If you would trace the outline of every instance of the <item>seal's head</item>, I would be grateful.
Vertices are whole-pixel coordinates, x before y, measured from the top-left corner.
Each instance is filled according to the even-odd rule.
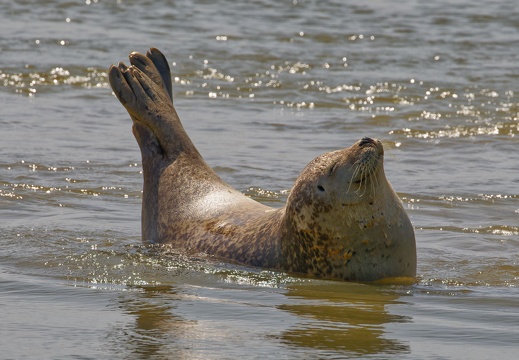
[[[395,271],[394,261],[384,257],[391,256],[396,250],[388,250],[411,238],[414,245],[414,235],[408,218],[404,211],[400,201],[385,176],[383,166],[384,149],[380,141],[365,137],[348,148],[324,154],[313,160],[303,171],[296,182],[287,201],[285,217],[289,234],[282,246],[282,250],[289,262],[288,267],[297,272],[305,272],[315,276],[350,279],[373,279],[388,276],[414,276],[414,264],[408,264],[412,271]],[[410,251],[415,252],[414,246]]]
[[[288,202],[300,209],[320,207],[326,208],[345,207],[372,200],[376,196],[379,176],[385,178],[383,167],[383,160],[384,150],[380,141],[365,137],[349,148],[328,153],[321,155],[312,161],[302,172],[295,184]]]
[[[314,160],[303,172],[305,180],[298,183],[313,186],[314,184],[317,198],[330,204],[337,203],[336,205],[345,206],[356,204],[370,199],[374,197],[376,193],[377,176],[383,175],[383,156],[384,152],[383,147],[380,141],[365,137],[349,148],[322,155]],[[307,183],[311,177],[314,181],[313,185],[311,181]]]

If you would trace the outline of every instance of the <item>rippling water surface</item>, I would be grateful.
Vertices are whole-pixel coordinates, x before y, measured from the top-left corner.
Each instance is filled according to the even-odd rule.
[[[2,358],[155,358],[159,359],[300,358],[439,358],[462,359],[516,358],[519,340],[519,52],[519,9],[514,1],[374,1],[363,3],[348,1],[116,1],[89,0],[83,1],[13,1],[0,3],[0,155],[0,330]],[[406,207],[416,231],[419,264],[417,284],[361,284],[303,279],[284,274],[234,266],[172,252],[165,255],[140,244],[141,165],[138,147],[131,133],[131,121],[108,87],[107,66],[125,59],[130,51],[144,51],[152,45],[162,50],[170,61],[174,79],[175,104],[187,130],[204,157],[226,181],[260,202],[280,207],[299,172],[312,158],[326,151],[347,147],[363,136],[381,138],[386,146],[386,173]]]

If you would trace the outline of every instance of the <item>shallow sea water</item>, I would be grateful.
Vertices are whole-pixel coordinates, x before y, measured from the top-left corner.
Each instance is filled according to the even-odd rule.
[[[88,0],[84,1],[16,1],[0,3],[0,180],[0,344],[1,358],[184,359],[353,359],[514,359],[519,349],[519,22],[519,9],[514,1],[413,1],[360,3],[351,1],[123,1]],[[253,198],[271,206],[282,206],[296,176],[311,159],[324,152],[349,146],[365,135],[382,139],[386,147],[385,173],[404,203],[415,229],[418,249],[418,282],[366,284],[305,279],[287,274],[225,264],[213,259],[188,257],[173,251],[165,254],[140,244],[141,167],[139,150],[131,132],[131,120],[108,88],[107,66],[127,58],[129,51],[144,51],[151,46],[160,48],[169,60],[173,73],[175,103],[184,125],[200,152],[226,181]]]

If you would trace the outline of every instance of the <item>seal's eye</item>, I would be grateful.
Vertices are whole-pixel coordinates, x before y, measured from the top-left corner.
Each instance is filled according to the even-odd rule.
[[[324,192],[325,190],[323,186],[319,185],[317,187],[318,190]]]

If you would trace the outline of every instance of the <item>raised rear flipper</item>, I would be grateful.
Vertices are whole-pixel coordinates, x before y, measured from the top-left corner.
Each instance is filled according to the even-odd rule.
[[[146,56],[137,52],[133,52],[129,55],[130,63],[149,76],[151,80],[152,80],[159,85],[163,85],[166,89],[169,95],[171,100],[173,99],[172,94],[172,85],[170,69],[167,61],[163,54],[157,48],[151,48],[146,54]]]
[[[182,126],[173,105],[169,88],[171,81],[165,83],[163,75],[170,74],[166,63],[161,62],[159,54],[149,57],[133,52],[130,57],[132,64],[129,68],[123,63],[111,67],[109,71],[109,80],[114,92],[134,121],[143,125],[151,131],[157,139],[163,154],[168,158],[170,162],[177,158],[179,154],[184,153],[201,158]],[[164,73],[159,72],[155,62]],[[139,143],[142,149],[143,144]]]

